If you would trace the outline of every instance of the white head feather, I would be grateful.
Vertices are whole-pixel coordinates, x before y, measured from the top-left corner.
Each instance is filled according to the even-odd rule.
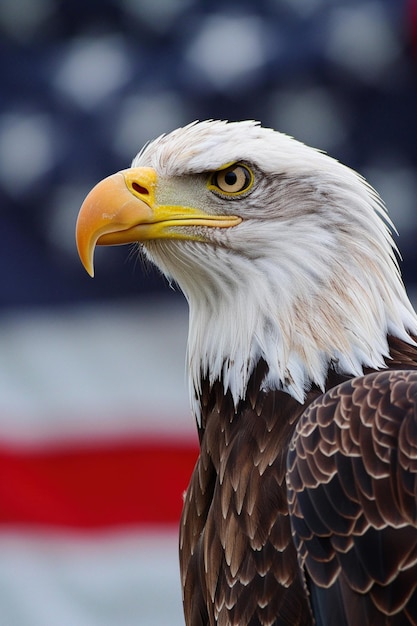
[[[265,389],[283,389],[302,403],[312,382],[323,388],[329,366],[342,373],[361,375],[364,367],[383,368],[388,352],[387,333],[412,342],[408,333],[417,334],[417,319],[401,280],[390,230],[392,225],[377,194],[358,174],[331,158],[287,136],[249,121],[232,123],[208,121],[193,124],[160,137],[146,146],[133,162],[132,166],[152,166],[157,170],[164,201],[179,188],[200,200],[207,212],[239,215],[243,222],[229,229],[205,229],[210,243],[173,240],[159,240],[146,243],[146,252],[165,274],[177,282],[188,299],[190,310],[188,353],[194,410],[198,415],[198,399],[202,377],[208,376],[211,382],[220,379],[231,392],[235,402],[244,397],[249,377],[260,357],[268,363],[269,371],[263,384]],[[201,193],[193,183],[193,176],[210,172],[236,161],[250,163],[256,170],[255,182],[249,195],[232,200]]]

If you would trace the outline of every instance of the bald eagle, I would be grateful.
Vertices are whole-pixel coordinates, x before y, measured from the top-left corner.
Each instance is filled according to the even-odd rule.
[[[136,155],[131,167],[102,180],[84,200],[77,222],[77,244],[82,263],[92,276],[94,246],[139,242],[144,254],[181,288],[189,304],[188,364],[191,401],[200,439],[200,454],[185,497],[180,532],[180,559],[185,619],[188,626],[404,625],[417,623],[417,318],[403,286],[391,233],[393,227],[375,190],[360,175],[323,153],[255,122],[208,121],[191,124],[156,139]]]

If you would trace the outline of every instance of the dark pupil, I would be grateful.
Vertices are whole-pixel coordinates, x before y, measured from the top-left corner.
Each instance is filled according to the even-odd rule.
[[[232,171],[226,173],[224,178],[226,185],[231,186],[233,186],[237,181],[237,175]]]

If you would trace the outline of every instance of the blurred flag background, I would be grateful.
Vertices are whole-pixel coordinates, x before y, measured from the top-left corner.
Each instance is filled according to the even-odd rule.
[[[255,119],[324,150],[363,173],[381,193],[398,228],[404,278],[412,295],[417,289],[417,8],[414,0],[216,0],[0,0],[0,18],[0,624],[10,626],[180,626],[182,617],[177,551],[178,522],[185,489],[198,451],[184,371],[187,318],[186,304],[153,269],[143,270],[133,248],[114,248],[96,252],[96,278],[92,282],[77,260],[74,238],[75,219],[84,196],[99,179],[127,166],[144,142],[197,118]]]

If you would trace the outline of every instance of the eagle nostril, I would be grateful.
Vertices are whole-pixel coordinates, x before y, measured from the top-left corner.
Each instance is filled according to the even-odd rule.
[[[137,192],[144,195],[149,195],[149,190],[142,186],[138,183],[137,182],[133,182],[132,185],[132,189],[133,189]]]

